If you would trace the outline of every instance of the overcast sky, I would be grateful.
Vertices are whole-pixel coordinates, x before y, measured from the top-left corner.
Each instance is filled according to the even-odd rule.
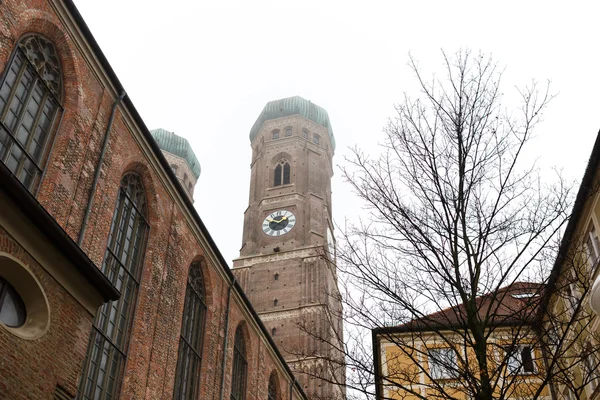
[[[504,89],[508,93],[534,79],[543,82],[551,79],[553,91],[558,94],[547,110],[543,124],[537,128],[536,156],[543,165],[562,167],[567,175],[580,180],[600,124],[600,61],[596,18],[599,10],[587,2],[553,2],[363,1],[185,1],[75,0],[77,6],[149,129],[164,128],[188,139],[203,168],[195,192],[196,208],[227,261],[240,255],[244,211],[248,204],[251,150],[248,133],[267,101],[299,95],[327,109],[337,143],[334,165],[343,165],[349,147],[357,145],[375,153],[383,139],[382,129],[405,93],[415,89],[414,77],[407,65],[409,51],[428,72],[442,71],[440,48],[452,53],[461,47],[489,53],[505,68]],[[342,225],[345,219],[355,220],[363,212],[336,170],[333,180],[333,220]]]

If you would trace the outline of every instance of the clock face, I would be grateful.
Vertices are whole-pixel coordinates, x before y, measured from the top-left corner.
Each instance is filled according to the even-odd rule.
[[[262,228],[264,233],[270,236],[280,236],[285,234],[289,232],[294,226],[296,222],[296,217],[292,212],[285,210],[279,210],[272,213],[266,217],[262,224]]]

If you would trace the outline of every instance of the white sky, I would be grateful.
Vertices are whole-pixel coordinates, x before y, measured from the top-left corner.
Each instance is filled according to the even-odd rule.
[[[294,1],[185,1],[75,0],[77,6],[149,129],[162,127],[188,139],[203,167],[195,192],[195,206],[227,261],[238,256],[242,237],[243,213],[248,203],[251,151],[248,134],[264,105],[270,100],[299,95],[328,110],[337,144],[334,165],[342,165],[349,147],[357,145],[374,152],[383,138],[382,128],[393,113],[393,104],[402,101],[403,92],[414,90],[414,77],[407,65],[409,50],[426,70],[442,72],[440,47],[451,53],[462,47],[492,54],[497,63],[506,67],[504,81],[506,94],[530,81],[551,79],[553,89],[558,95],[547,110],[544,123],[537,128],[536,156],[543,164],[562,167],[567,175],[580,180],[600,125],[600,53],[598,49],[597,15],[600,8],[592,2],[506,1],[501,2],[431,1]],[[333,200],[334,220],[341,225],[346,217],[354,221],[362,212],[337,170],[333,179]]]

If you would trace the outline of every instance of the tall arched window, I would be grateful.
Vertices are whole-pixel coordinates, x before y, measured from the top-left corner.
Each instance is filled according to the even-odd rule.
[[[137,174],[129,173],[122,178],[109,236],[102,271],[121,293],[119,300],[106,302],[100,309],[95,319],[84,366],[79,395],[84,399],[104,400],[118,398],[126,358],[133,313],[136,301],[148,232],[147,214],[144,188],[141,179]]]
[[[277,164],[274,170],[274,186],[286,185],[290,183],[290,173],[291,171],[289,162],[285,159],[281,159]]]
[[[273,371],[270,376],[268,386],[268,400],[280,400],[280,396],[278,390],[278,380],[276,371]]]
[[[31,192],[36,189],[42,174],[42,164],[48,139],[58,118],[57,117],[62,111],[61,101],[62,93],[62,75],[59,59],[54,46],[50,41],[39,35],[29,34],[20,39],[3,75],[0,87],[0,159]]]
[[[190,265],[188,276],[183,314],[175,382],[174,399],[179,400],[197,399],[198,395],[198,389],[200,378],[200,371],[206,312],[204,280],[199,262],[195,262]]]
[[[233,365],[232,374],[231,400],[244,400],[245,398],[247,373],[247,366],[245,345],[243,336],[242,327],[238,326],[235,333]]]

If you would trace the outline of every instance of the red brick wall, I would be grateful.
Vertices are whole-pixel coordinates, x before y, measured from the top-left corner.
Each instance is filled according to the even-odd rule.
[[[214,265],[207,246],[192,230],[191,221],[184,210],[174,203],[172,184],[163,182],[132,134],[138,128],[126,125],[119,107],[114,119],[109,144],[83,242],[81,247],[98,266],[102,264],[120,181],[125,172],[134,171],[141,175],[146,189],[150,228],[121,394],[121,399],[172,398],[175,370],[188,268],[191,262],[206,256],[207,321],[203,352],[200,399],[218,399],[220,393],[224,327],[228,284],[217,271],[228,266]],[[3,0],[0,4],[0,71],[3,71],[19,37],[26,32],[38,32],[48,37],[56,44],[63,68],[64,90],[64,116],[49,157],[48,166],[37,196],[39,201],[75,241],[79,235],[115,93],[98,79],[66,27],[61,24],[49,2],[32,0]],[[49,285],[48,292],[59,311],[53,315],[53,325],[56,332],[31,343],[15,338],[0,328],[0,390],[23,388],[31,399],[48,399],[48,390],[63,380],[72,389],[78,378],[90,328],[90,320],[72,310],[73,306],[60,288]],[[247,399],[265,398],[270,374],[277,364],[251,323],[247,327],[249,373]],[[230,376],[233,340],[237,324],[246,318],[232,295],[224,395],[229,396]],[[20,354],[18,372],[14,372],[15,379],[5,379],[5,371],[15,368],[14,354]],[[41,356],[54,367],[34,366]],[[285,388],[287,379],[280,370],[280,381]],[[23,351],[7,351],[5,343]]]
[[[58,383],[71,393],[75,393],[80,369],[84,359],[92,323],[92,315],[79,303],[40,266],[16,241],[0,227],[0,252],[9,253],[34,274],[45,293],[50,310],[50,322],[48,330],[39,339],[29,340],[20,338],[5,329],[0,329],[0,399],[49,399]]]

